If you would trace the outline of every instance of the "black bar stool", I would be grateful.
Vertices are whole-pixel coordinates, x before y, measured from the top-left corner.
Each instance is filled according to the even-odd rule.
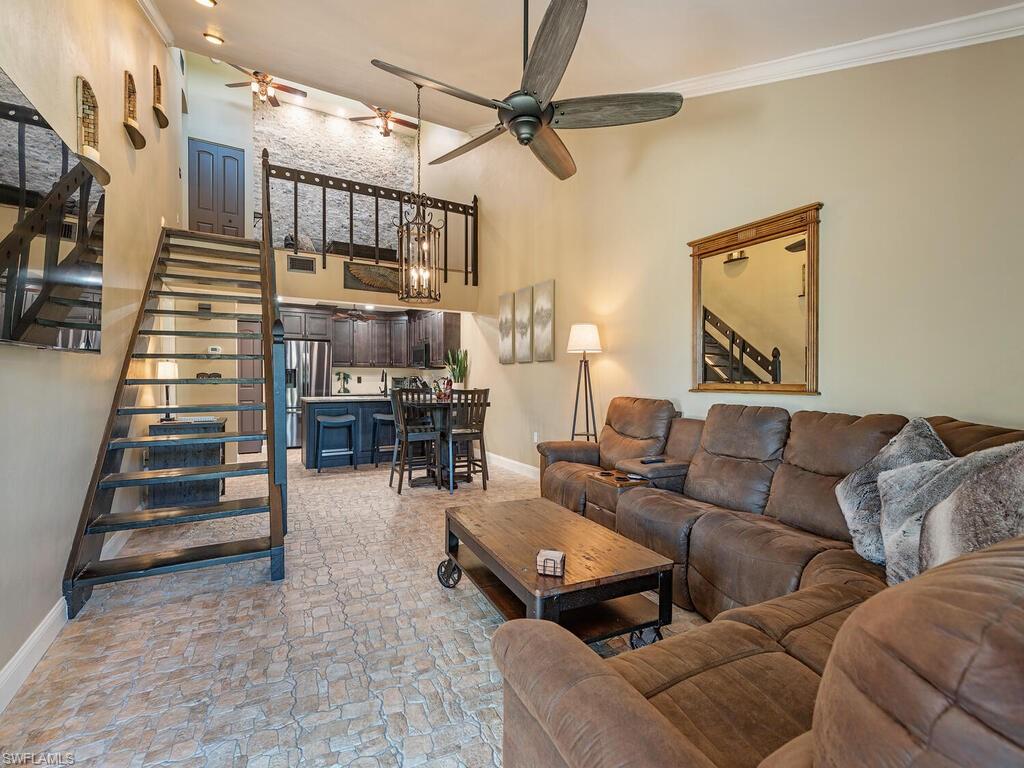
[[[465,470],[470,479],[475,472],[479,471],[482,477],[482,487],[486,492],[489,476],[484,438],[484,424],[489,401],[489,389],[452,390],[451,415],[447,436],[448,450],[448,474],[450,495],[454,493],[455,475],[460,470]],[[474,457],[473,442],[479,442],[480,459]],[[463,458],[457,450],[460,445],[465,445],[466,452]]]
[[[322,468],[322,459],[327,457],[351,455],[353,469],[358,470],[358,432],[356,426],[357,416],[350,414],[337,416],[321,415],[316,416],[317,426],[317,448],[315,465],[319,474]],[[326,449],[324,437],[327,430],[347,428],[349,432],[349,448],[342,448]]]
[[[413,481],[413,466],[421,467],[434,474],[436,488],[441,489],[441,432],[434,423],[432,408],[433,399],[430,393],[415,389],[392,389],[391,396],[396,427],[396,432],[389,486],[393,485],[396,469],[398,474],[398,495],[402,492],[404,473],[408,471],[410,487]],[[423,445],[425,455],[418,459],[410,455],[415,445]]]
[[[374,462],[374,468],[379,467],[380,453],[383,451],[388,452],[392,452],[394,448],[395,436],[395,418],[393,414],[385,413],[374,413],[372,416],[372,427],[371,446]],[[378,444],[379,427],[390,427],[392,435],[392,444]]]

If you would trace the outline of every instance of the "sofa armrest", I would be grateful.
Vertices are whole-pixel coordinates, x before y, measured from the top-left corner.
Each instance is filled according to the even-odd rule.
[[[599,466],[600,462],[600,457],[598,444],[584,441],[548,441],[539,443],[537,447],[538,452],[546,459],[546,463],[550,464],[560,461],[588,464]]]
[[[493,656],[506,684],[516,695],[570,768],[619,768],[625,766],[656,768],[712,768],[712,763],[688,740],[635,688],[576,637],[553,622],[523,619],[506,623],[497,630],[492,641]],[[505,739],[516,739],[506,724]]]
[[[654,458],[665,459],[660,463],[643,464],[640,458],[623,459],[614,466],[618,470],[625,473],[638,475],[648,480],[675,478],[684,479],[691,463],[677,460],[663,455]]]

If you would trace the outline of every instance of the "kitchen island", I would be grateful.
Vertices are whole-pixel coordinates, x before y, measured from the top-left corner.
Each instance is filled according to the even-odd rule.
[[[356,419],[354,431],[358,438],[359,450],[357,456],[359,465],[373,464],[374,460],[371,440],[372,436],[373,413],[392,413],[390,398],[385,394],[365,395],[343,394],[341,395],[309,397],[301,398],[303,436],[301,452],[302,465],[307,469],[316,469],[317,441],[317,426],[316,417],[323,415],[329,416],[354,415]],[[324,437],[327,449],[349,449],[349,429],[325,430]],[[345,466],[352,466],[352,455],[326,456],[322,464],[322,468]],[[391,444],[393,437],[392,429],[384,427],[378,437],[378,442]],[[382,451],[381,458],[391,462]]]

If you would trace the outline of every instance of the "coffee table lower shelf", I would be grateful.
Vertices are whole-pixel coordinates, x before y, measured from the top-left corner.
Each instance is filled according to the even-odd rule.
[[[607,600],[602,602],[561,612],[558,623],[585,642],[594,643],[624,634],[661,626],[658,604],[641,594],[633,594]],[[456,553],[450,555],[470,580],[506,620],[525,618],[527,614],[525,604],[489,570],[463,541]]]

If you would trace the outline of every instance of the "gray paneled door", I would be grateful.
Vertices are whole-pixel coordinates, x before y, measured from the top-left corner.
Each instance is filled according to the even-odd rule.
[[[238,413],[239,431],[246,433],[253,433],[261,431],[263,427],[263,415],[261,411],[242,411]],[[263,384],[239,384],[237,388],[237,400],[239,404],[263,403]],[[238,378],[262,378],[262,360],[243,360],[238,361]],[[261,354],[262,346],[259,339],[242,338],[238,340],[238,354]],[[239,442],[238,447],[238,454],[259,453],[263,447],[263,441]],[[238,321],[237,328],[238,332],[261,333],[261,323],[257,321]]]
[[[189,225],[191,230],[244,237],[245,225],[245,159],[243,150],[189,137]]]

